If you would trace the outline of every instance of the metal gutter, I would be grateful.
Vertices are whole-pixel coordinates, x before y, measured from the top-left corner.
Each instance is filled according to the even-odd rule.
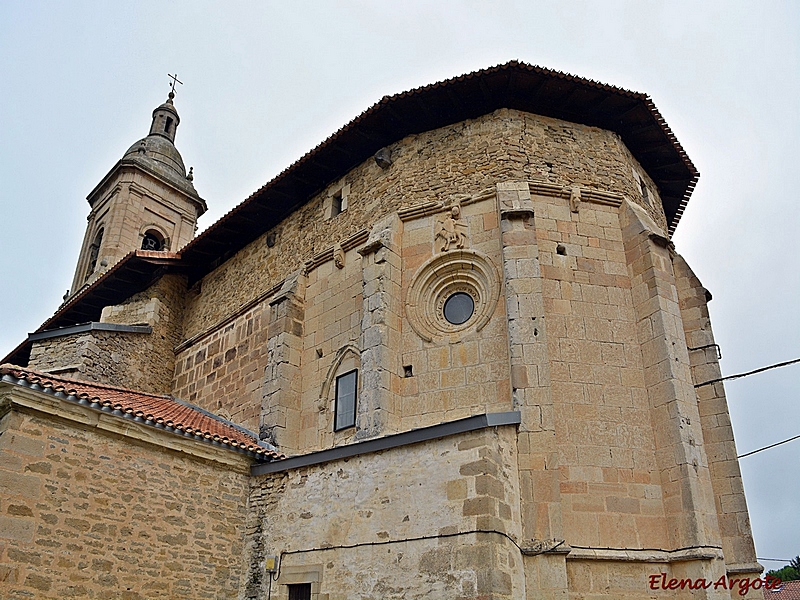
[[[256,476],[286,471],[302,467],[311,466],[352,457],[386,450],[486,428],[510,425],[517,425],[521,423],[521,413],[516,411],[497,413],[488,413],[396,434],[298,456],[291,457],[274,462],[251,466],[251,475]]]

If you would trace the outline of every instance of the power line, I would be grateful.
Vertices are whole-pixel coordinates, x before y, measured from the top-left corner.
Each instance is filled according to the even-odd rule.
[[[778,562],[788,563],[792,562],[791,559],[781,559],[769,558],[757,557],[757,560],[761,561],[765,561]]]
[[[693,387],[697,388],[726,380],[731,380],[740,378],[759,373],[764,371],[797,363],[800,363],[800,358],[771,365],[743,373],[718,378],[698,384]]]
[[[744,454],[737,456],[737,459],[745,457],[762,451],[768,449],[781,445],[800,438],[800,435],[795,435],[797,436],[763,447],[758,449]]]

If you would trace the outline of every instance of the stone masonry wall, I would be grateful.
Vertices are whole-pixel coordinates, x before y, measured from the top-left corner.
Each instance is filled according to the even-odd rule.
[[[132,443],[34,414],[11,411],[0,422],[0,598],[124,598],[130,600],[149,598],[235,598],[240,576],[247,493],[247,475],[152,447]]]
[[[260,237],[203,279],[197,292],[188,296],[184,330],[188,346],[179,350],[172,390],[177,396],[225,414],[255,430],[258,425],[258,391],[268,364],[267,334],[269,290],[302,267],[305,261],[361,231],[369,231],[376,222],[401,207],[474,195],[505,179],[534,177],[562,185],[574,184],[628,193],[663,221],[663,216],[643,198],[632,171],[640,169],[617,137],[611,132],[503,109],[485,117],[407,138],[392,146],[393,166],[383,171],[370,159],[330,186],[332,190],[345,183],[350,186],[346,210],[326,221],[323,209],[330,190],[326,189],[273,230],[277,241],[272,248]],[[481,335],[495,338],[493,350],[486,339],[479,359],[477,340],[461,345],[457,357],[444,345],[422,361],[420,342],[403,333],[403,357],[391,356],[393,370],[414,362],[422,377],[403,380],[388,374],[392,394],[402,394],[412,404],[387,408],[393,420],[406,420],[405,426],[419,426],[423,411],[464,416],[491,402],[510,406],[506,346],[501,301],[496,317]],[[322,322],[333,313],[308,311],[309,318],[323,320],[305,330],[315,339],[307,340],[302,354],[305,416],[303,430],[312,436],[301,444],[313,449],[329,443],[311,440],[328,429],[316,405],[330,356],[343,346],[336,339],[359,339],[354,330],[331,332],[343,322],[341,316],[332,316],[334,322]],[[476,248],[483,247],[498,268],[499,234],[493,201],[463,207]],[[418,250],[427,244],[430,253],[435,232],[429,215],[422,226],[409,222],[402,243],[404,285],[426,256]],[[454,401],[460,380],[474,382],[478,377],[483,388],[465,403]],[[334,269],[331,260],[310,271]],[[357,304],[358,290],[345,290]],[[347,258],[345,271],[351,273],[354,260]],[[339,301],[331,298],[319,306],[327,306]],[[659,202],[653,186],[650,201]],[[322,361],[313,353],[323,350]],[[306,296],[313,305],[315,293]],[[320,335],[329,338],[320,346]],[[348,318],[356,319],[356,312],[348,313]]]
[[[252,515],[248,525],[249,572],[241,597],[248,599],[264,598],[268,583],[262,572],[263,555],[282,554],[280,579],[272,583],[272,597],[277,600],[287,599],[286,583],[303,583],[302,572],[319,600],[457,598],[511,599],[525,597],[519,549],[508,539],[497,533],[455,534],[481,530],[505,533],[518,542],[519,509],[514,427],[503,427],[473,432],[254,479],[251,494]]]
[[[649,405],[644,379],[641,350],[636,334],[636,318],[617,207],[582,202],[577,212],[572,212],[566,201],[534,196],[535,221],[541,266],[543,304],[560,472],[559,493],[565,537],[573,544],[591,547],[669,547],[662,497],[660,475],[656,465]]]
[[[478,314],[486,306],[488,321],[480,328],[477,324],[452,333],[430,331],[430,340],[424,340],[412,325],[407,304],[402,323],[402,365],[411,367],[413,376],[401,379],[402,400],[400,429],[404,430],[457,419],[484,412],[499,412],[512,410],[508,347],[508,326],[502,293],[500,243],[496,198],[492,195],[486,199],[466,204],[460,208],[460,221],[466,236],[462,248],[442,249],[441,238],[436,238],[437,224],[451,213],[449,207],[425,216],[406,220],[403,229],[403,256],[402,298],[410,302],[410,287],[420,289],[424,298],[425,288],[414,281],[415,275],[433,260],[437,270],[445,269],[456,261],[464,260],[464,268],[468,270],[479,260],[483,263],[489,276],[475,307]],[[436,306],[435,298],[428,298],[416,309],[433,320],[441,309]],[[459,270],[450,275],[459,280]],[[451,290],[460,289],[456,283]],[[413,293],[414,301],[420,303]]]
[[[214,325],[297,269],[312,256],[363,229],[369,230],[377,220],[401,207],[433,200],[448,200],[457,193],[471,195],[500,181],[538,179],[561,185],[579,184],[625,194],[648,209],[657,221],[664,223],[664,218],[656,188],[615,133],[512,110],[502,109],[489,115],[409,137],[391,146],[393,164],[384,171],[369,159],[329,187],[334,188],[345,182],[350,185],[347,210],[330,220],[324,220],[323,205],[330,190],[324,190],[276,227],[277,242],[271,249],[261,236],[203,279],[201,293],[188,302],[184,336],[189,338]],[[642,198],[641,190],[633,175],[634,169],[639,171],[650,189],[649,202]]]
[[[153,330],[151,334],[96,330],[34,342],[29,363],[30,368],[50,372],[55,371],[78,379],[155,393],[169,393],[172,389],[175,358],[174,348],[180,340],[185,286],[185,279],[177,275],[166,275],[146,290],[133,296],[121,305],[105,307],[100,322],[128,325],[150,325]]]
[[[268,328],[270,317],[270,304],[265,300],[189,347],[177,353],[172,388],[172,393],[176,396],[233,421],[254,431],[258,431],[261,406],[261,389],[268,360]]]
[[[757,561],[733,432],[723,382],[696,388],[698,406],[706,451],[708,458],[725,559],[730,568],[739,571],[749,566],[754,574],[758,572]],[[709,316],[707,291],[682,257],[676,254],[673,260],[684,330],[690,351],[693,382],[697,384],[720,378],[721,372]]]
[[[305,323],[302,340],[300,416],[296,447],[305,451],[315,450],[352,440],[355,433],[355,427],[334,434],[333,427],[335,376],[359,366],[357,355],[347,352],[348,348],[360,349],[363,295],[362,274],[362,258],[354,249],[344,254],[344,265],[339,269],[331,259],[309,273],[305,293]],[[364,379],[367,375],[362,369],[359,373],[360,385],[359,404],[361,404],[365,389]]]

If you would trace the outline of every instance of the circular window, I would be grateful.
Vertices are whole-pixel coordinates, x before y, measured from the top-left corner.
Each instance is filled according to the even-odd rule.
[[[428,341],[443,335],[458,334],[469,328],[479,331],[486,325],[497,308],[500,292],[500,284],[497,272],[490,259],[477,251],[463,249],[437,255],[422,265],[411,281],[406,297],[406,314],[412,328],[423,340]]]
[[[474,300],[468,293],[462,292],[457,292],[447,298],[444,304],[443,311],[445,319],[450,323],[454,325],[460,325],[469,320],[474,313]]]

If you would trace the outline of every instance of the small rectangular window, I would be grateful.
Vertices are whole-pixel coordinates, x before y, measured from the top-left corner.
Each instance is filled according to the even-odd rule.
[[[301,584],[288,584],[288,596],[289,600],[311,600],[311,583],[305,583]]]
[[[330,191],[323,203],[324,220],[328,220],[334,218],[338,215],[348,210],[348,198],[350,190],[350,185],[346,184],[334,189]]]
[[[354,370],[337,377],[336,382],[335,410],[334,421],[334,431],[338,431],[355,425],[357,385],[357,381],[358,371]]]
[[[335,217],[343,211],[343,200],[341,192],[340,192],[332,197],[331,217]]]
[[[645,184],[643,180],[640,179],[639,182],[642,196],[644,200],[647,204],[650,204],[648,189]]]

